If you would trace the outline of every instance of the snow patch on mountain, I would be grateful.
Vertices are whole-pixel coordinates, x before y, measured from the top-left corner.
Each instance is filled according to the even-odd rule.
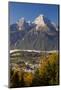
[[[36,29],[39,29],[41,27],[47,26],[46,25],[43,18],[44,18],[44,15],[40,14],[42,15],[40,15],[35,19],[33,23],[36,24]]]

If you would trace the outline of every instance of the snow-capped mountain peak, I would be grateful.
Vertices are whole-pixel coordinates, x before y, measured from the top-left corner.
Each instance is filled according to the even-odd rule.
[[[42,14],[40,14],[34,21],[33,23],[37,25],[36,28],[37,30],[40,26],[41,27],[47,26],[46,25],[44,21],[44,15]]]
[[[27,24],[31,25],[31,21],[30,20],[26,22],[29,23]]]
[[[25,17],[23,17],[19,19],[17,23],[19,30],[25,30],[28,26],[28,24],[24,18]]]
[[[35,25],[36,24],[44,25],[43,15],[39,15],[34,21]]]

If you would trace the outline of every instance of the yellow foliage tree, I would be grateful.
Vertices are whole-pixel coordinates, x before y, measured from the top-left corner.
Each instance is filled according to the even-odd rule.
[[[33,78],[33,74],[29,72],[25,72],[27,73],[24,73],[24,77],[22,78],[24,78],[25,86],[30,86],[32,83]]]
[[[58,72],[59,68],[59,62],[58,53],[53,53],[49,54],[49,55],[44,57],[41,61],[40,67],[39,70],[40,75],[42,79],[42,81],[45,81],[43,83],[46,85],[52,85],[59,84],[59,78],[58,80],[59,76],[59,70]]]

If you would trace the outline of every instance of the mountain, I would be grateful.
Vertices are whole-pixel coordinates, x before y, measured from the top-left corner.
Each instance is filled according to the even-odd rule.
[[[13,48],[18,49],[25,50],[23,49],[28,50],[42,50],[40,51],[48,50],[46,51],[51,50],[58,50],[58,43],[59,35],[58,37],[59,32],[58,29],[54,23],[53,23],[47,18],[43,15],[39,15],[38,18],[37,16],[33,22],[28,21],[30,22],[27,21],[23,18],[19,19],[19,20],[16,24],[10,25],[10,49],[15,49]]]
[[[10,45],[11,49],[16,48],[16,43],[23,38],[25,34],[27,34],[28,31],[33,27],[31,23],[31,26],[29,22],[25,22],[27,21],[22,17],[22,18],[18,20],[15,24],[10,25]]]

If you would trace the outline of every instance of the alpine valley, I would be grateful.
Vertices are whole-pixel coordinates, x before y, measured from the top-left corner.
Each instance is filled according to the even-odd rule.
[[[10,61],[9,66],[10,72],[9,70],[10,76],[10,84],[9,84],[11,88],[23,87],[36,86],[41,86],[58,85],[59,83],[59,53],[58,51],[59,47],[58,49],[59,45],[58,47],[59,41],[59,29],[54,22],[50,21],[48,18],[43,15],[39,15],[39,16],[35,18],[36,19],[31,22],[26,20],[23,17],[21,18],[15,23],[11,25],[10,25],[9,29],[10,35]]]

